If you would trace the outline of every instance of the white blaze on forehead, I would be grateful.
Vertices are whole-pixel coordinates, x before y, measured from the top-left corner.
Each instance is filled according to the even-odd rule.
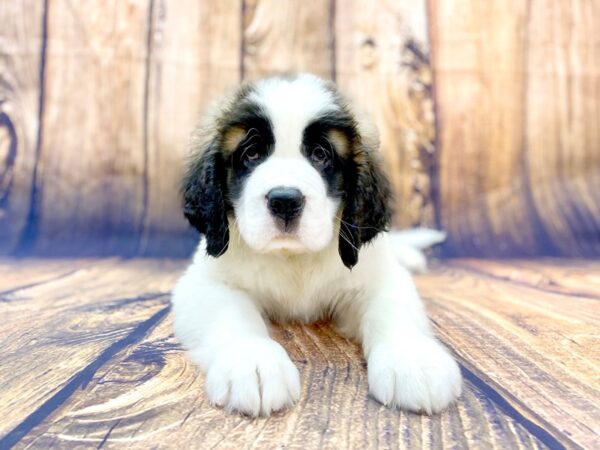
[[[267,79],[259,82],[250,98],[263,106],[271,121],[275,140],[275,153],[279,155],[296,155],[300,152],[303,132],[307,125],[317,117],[325,113],[338,110],[332,94],[317,77],[306,74],[292,79],[278,78]]]

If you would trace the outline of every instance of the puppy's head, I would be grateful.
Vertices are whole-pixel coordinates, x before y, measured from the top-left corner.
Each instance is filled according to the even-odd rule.
[[[386,228],[390,219],[389,201],[390,195],[389,184],[381,169],[377,151],[378,142],[375,133],[359,120],[332,85],[310,75],[300,75],[292,77],[276,77],[243,85],[233,94],[221,100],[197,133],[198,138],[183,183],[184,214],[193,226],[206,236],[208,254],[217,257],[224,253],[229,246],[229,226],[237,227],[242,238],[252,250],[263,253],[278,252],[296,253],[319,252],[337,238],[342,261],[349,269],[356,264],[360,247]]]

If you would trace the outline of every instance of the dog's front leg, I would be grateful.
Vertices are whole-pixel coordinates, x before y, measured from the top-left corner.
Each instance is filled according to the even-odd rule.
[[[382,283],[374,289],[374,296],[366,300],[360,320],[360,334],[367,363],[369,390],[372,396],[385,405],[429,413],[442,411],[460,394],[462,382],[460,371],[457,364],[443,345],[438,342],[433,334],[427,317],[410,275],[403,267],[394,267],[384,277]]]
[[[205,388],[210,401],[215,404],[253,416],[266,415],[290,405],[300,397],[300,383],[298,371],[283,348],[269,337],[267,327],[252,299],[245,293],[206,278],[190,269],[178,282],[173,292],[174,325],[175,333],[189,352],[190,358],[203,369],[206,375]]]

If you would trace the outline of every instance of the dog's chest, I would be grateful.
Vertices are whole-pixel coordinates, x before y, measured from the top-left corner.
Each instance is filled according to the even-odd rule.
[[[242,289],[247,292],[262,309],[265,314],[279,319],[290,320],[311,321],[329,314],[336,304],[355,294],[354,290],[348,281],[348,277],[341,271],[326,267],[321,264],[303,264],[288,260],[282,260],[277,264],[258,260],[237,272],[234,282]]]

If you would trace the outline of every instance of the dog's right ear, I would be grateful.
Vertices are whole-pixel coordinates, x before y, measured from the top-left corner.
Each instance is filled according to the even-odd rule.
[[[218,149],[218,142],[214,139],[190,159],[182,184],[183,208],[184,214],[187,219],[199,232],[205,236],[207,243],[207,253],[214,257],[220,256],[227,250],[229,241],[229,232],[227,216],[226,187],[227,189],[225,164],[222,153]]]

